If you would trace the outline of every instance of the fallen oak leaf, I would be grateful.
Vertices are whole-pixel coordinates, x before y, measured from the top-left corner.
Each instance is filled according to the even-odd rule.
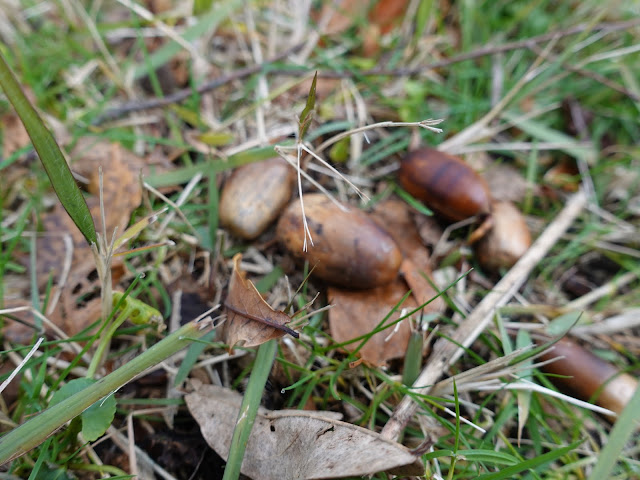
[[[285,325],[291,322],[291,317],[281,311],[276,311],[267,303],[251,281],[246,278],[246,273],[241,269],[240,265],[242,254],[236,254],[233,258],[233,270],[230,281],[228,295],[224,305],[227,311],[227,321],[223,324],[222,334],[225,342],[232,348],[241,341],[243,347],[252,347],[257,346],[271,339],[279,338],[287,333],[297,338],[299,334]]]
[[[384,471],[407,475],[424,475],[423,462],[402,445],[382,438],[378,433],[335,419],[335,412],[326,412],[290,410],[273,411],[260,407],[247,446],[241,469],[243,474],[255,479],[272,480],[340,478],[355,476],[362,476]],[[203,436],[211,448],[226,460],[242,397],[237,392],[214,385],[201,385],[184,397],[189,410],[200,427]]]

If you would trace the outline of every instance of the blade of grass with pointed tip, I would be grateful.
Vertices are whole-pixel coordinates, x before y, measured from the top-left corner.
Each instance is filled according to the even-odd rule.
[[[96,232],[92,217],[83,195],[77,185],[62,153],[56,141],[24,94],[3,56],[0,53],[0,84],[21,119],[38,154],[58,198],[73,221],[90,244],[97,242]]]
[[[302,112],[300,116],[300,121],[299,134],[298,138],[301,142],[306,132],[312,119],[312,114],[315,107],[316,98],[316,94],[317,72],[316,72],[313,79],[307,99],[305,107]]]
[[[518,445],[520,445],[522,434],[530,412],[531,395],[531,391],[519,391],[516,392],[518,415],[517,437]],[[527,330],[522,329],[518,331],[516,339],[516,348],[521,349],[528,347],[532,344],[532,340]],[[531,380],[532,375],[531,368],[520,370],[519,377],[522,379]],[[529,359],[523,361],[521,365],[531,366],[533,360]]]
[[[277,349],[277,342],[272,339],[260,345],[247,387],[245,392],[232,438],[223,480],[238,480],[247,443],[250,435],[268,376],[271,370]]]
[[[630,438],[638,428],[640,416],[640,387],[638,387],[631,399],[618,418],[614,426],[604,447],[598,456],[598,461],[587,480],[596,480],[608,478],[612,478],[611,474],[626,445]]]

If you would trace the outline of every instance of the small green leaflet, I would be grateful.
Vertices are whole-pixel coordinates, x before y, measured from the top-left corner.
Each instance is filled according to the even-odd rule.
[[[104,434],[113,421],[116,409],[116,400],[112,394],[95,403],[85,410],[81,415],[83,437],[88,441],[94,441]],[[79,378],[70,381],[56,392],[51,399],[50,407],[80,392],[97,381],[87,378]]]

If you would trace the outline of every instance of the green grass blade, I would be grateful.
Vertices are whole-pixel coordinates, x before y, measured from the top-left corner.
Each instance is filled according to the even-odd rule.
[[[518,458],[507,453],[493,450],[481,449],[475,450],[458,450],[457,455],[461,458],[463,458],[468,461],[490,463],[494,465],[514,465],[518,463]]]
[[[412,331],[405,356],[404,363],[403,377],[402,381],[404,385],[411,386],[419,376],[422,362],[423,336],[421,331]]]
[[[635,392],[631,400],[627,405],[616,422],[603,449],[600,453],[595,467],[588,478],[588,480],[596,480],[608,478],[612,478],[611,473],[631,435],[637,430],[640,423],[640,387],[637,387]]]
[[[245,450],[255,419],[267,378],[271,370],[277,348],[276,340],[270,340],[259,347],[254,365],[238,416],[238,420],[235,427],[225,470],[223,480],[235,480],[239,478],[241,465],[244,457]]]
[[[200,354],[209,346],[208,342],[210,342],[214,339],[216,334],[215,330],[210,331],[198,342],[195,342],[189,347],[185,356],[179,368],[174,380],[174,386],[177,387],[181,385],[187,378],[192,368],[196,363]]]
[[[477,480],[499,480],[513,478],[513,476],[525,470],[532,469],[549,462],[557,459],[570,452],[583,442],[579,440],[567,446],[553,450],[542,455],[502,469],[500,471],[481,475],[475,478]]]
[[[200,338],[207,333],[207,329],[202,329],[202,323],[190,322],[153,346],[130,362],[121,367],[80,392],[53,406],[9,432],[0,438],[0,465],[20,456],[37,446],[67,422],[79,415],[92,404],[117,390],[136,376],[150,367],[157,364],[190,344],[192,340]]]
[[[20,117],[39,156],[59,200],[73,221],[89,243],[97,243],[96,232],[92,217],[83,195],[77,185],[62,153],[56,141],[26,97],[2,55],[0,53],[0,84]]]
[[[317,72],[316,72],[313,78],[312,82],[307,99],[306,105],[302,112],[300,116],[300,123],[298,139],[302,141],[305,134],[308,128],[313,117],[313,112],[315,108],[316,94]]]
[[[216,158],[211,160],[180,168],[164,173],[146,176],[145,181],[156,188],[175,185],[188,182],[195,174],[200,173],[207,176],[250,163],[272,158],[277,155],[273,146],[268,146],[242,151],[228,157],[225,161]]]
[[[186,42],[191,42],[204,35],[207,35],[216,30],[217,26],[223,21],[237,8],[243,4],[242,0],[226,0],[228,1],[217,2],[215,7],[199,18],[197,23],[186,29],[182,37]],[[148,62],[135,70],[134,78],[137,79],[145,75],[149,74],[149,69],[155,69],[165,64],[175,55],[184,48],[174,41],[170,41],[165,45],[157,50],[149,57]]]

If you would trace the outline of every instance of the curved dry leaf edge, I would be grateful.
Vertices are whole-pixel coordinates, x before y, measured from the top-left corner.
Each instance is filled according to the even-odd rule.
[[[425,475],[422,460],[401,444],[382,438],[378,433],[333,418],[336,412],[309,412],[292,410],[274,411],[260,408],[248,443],[241,471],[245,475],[263,480],[279,480],[309,478],[341,478],[347,476],[363,476],[385,471],[398,475]],[[226,459],[243,396],[234,391],[213,385],[201,385],[192,393],[185,396],[185,400],[191,413],[198,423],[206,441],[222,458]]]

